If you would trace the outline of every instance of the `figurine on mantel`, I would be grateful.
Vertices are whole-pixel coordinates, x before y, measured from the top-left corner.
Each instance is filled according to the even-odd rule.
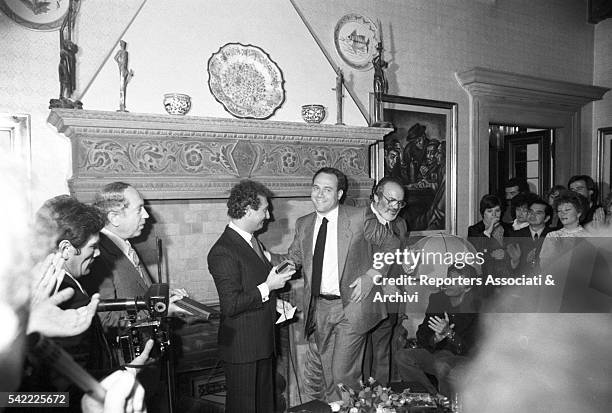
[[[334,89],[336,93],[337,113],[337,120],[336,125],[344,125],[343,120],[343,73],[340,68],[337,69],[336,84]]]
[[[60,60],[58,70],[59,74],[60,88],[59,99],[51,99],[49,108],[63,108],[82,109],[82,104],[80,101],[71,99],[76,87],[76,54],[78,51],[78,47],[72,40],[72,34],[78,10],[78,2],[81,0],[70,0],[68,10],[59,31],[60,37]]]
[[[115,55],[114,59],[117,63],[119,68],[120,80],[120,97],[119,112],[127,112],[126,107],[126,93],[127,85],[130,81],[134,74],[133,70],[128,68],[129,62],[129,54],[127,50],[126,51],[127,44],[124,40],[120,40],[120,48]]]
[[[388,67],[388,62],[384,61],[383,56],[383,50],[382,42],[379,42],[377,46],[378,53],[372,61],[374,69],[374,73],[373,86],[375,102],[374,103],[374,110],[372,126],[385,127],[391,126],[389,123],[384,121],[382,115],[382,96],[388,92],[388,83],[385,74],[384,69]]]

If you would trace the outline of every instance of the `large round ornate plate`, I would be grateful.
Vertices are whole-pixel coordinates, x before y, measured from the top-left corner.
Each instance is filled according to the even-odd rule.
[[[334,32],[334,41],[336,50],[339,55],[350,67],[360,70],[366,70],[372,68],[372,59],[376,53],[376,49],[379,39],[378,28],[369,18],[355,14],[349,14],[342,17],[336,25]]]
[[[220,102],[229,113],[238,118],[266,119],[273,115],[277,108],[281,106],[285,98],[284,81],[282,73],[276,63],[272,61],[267,53],[257,46],[234,43],[228,43],[211,56],[208,62],[208,70],[209,76],[208,85],[215,99]]]
[[[0,9],[9,17],[16,22],[30,29],[40,31],[50,31],[58,29],[61,25],[68,10],[69,6],[69,0],[0,0]]]

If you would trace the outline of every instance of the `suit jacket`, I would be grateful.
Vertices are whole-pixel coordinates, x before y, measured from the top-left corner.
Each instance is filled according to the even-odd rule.
[[[521,251],[521,255],[519,265],[515,271],[515,272],[528,274],[534,274],[539,271],[540,267],[539,262],[539,256],[545,237],[552,230],[545,226],[538,240],[533,240],[529,227],[526,227],[514,232],[513,236],[515,241],[519,244]],[[533,255],[535,259],[531,260],[528,260],[528,255]],[[529,253],[534,250],[534,254]]]
[[[271,262],[263,262],[248,242],[228,226],[208,253],[208,266],[218,292],[221,309],[220,325],[218,335],[218,347],[222,361],[234,363],[247,363],[270,357],[275,353],[276,296],[274,291],[270,292],[269,300],[263,303],[261,294],[257,286],[265,281],[272,267]]]
[[[394,243],[391,231],[379,223],[369,206],[363,209],[340,204],[338,214],[338,226],[337,231],[338,241],[338,266],[340,293],[346,317],[355,327],[357,331],[364,334],[388,315],[383,302],[373,302],[374,294],[381,289],[375,286],[367,297],[359,303],[351,302],[350,298],[353,290],[349,285],[372,268],[374,247],[382,248],[389,251],[395,250],[400,244]],[[304,313],[308,315],[311,293],[314,228],[317,216],[315,211],[297,219],[294,239],[289,249],[288,255],[297,265],[301,265],[304,278],[304,300],[303,305]]]
[[[141,277],[139,271],[115,243],[103,233],[100,233],[99,247],[100,255],[94,260],[89,275],[83,277],[83,287],[90,295],[99,291],[101,299],[131,298],[144,296],[151,284],[151,278],[145,267],[141,264],[146,280]],[[127,315],[125,311],[99,312],[104,327],[116,327],[119,323],[119,319]],[[147,317],[147,312],[143,311],[139,315]]]

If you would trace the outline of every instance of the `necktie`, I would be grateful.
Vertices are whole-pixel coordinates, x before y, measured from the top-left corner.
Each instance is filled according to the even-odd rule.
[[[317,302],[316,298],[320,293],[324,253],[327,230],[327,224],[328,220],[324,217],[318,230],[313,257],[312,280],[310,303],[305,326],[306,339],[316,330],[316,306]]]
[[[141,267],[139,258],[136,252],[128,241],[126,241],[126,242],[128,246],[127,255],[130,260],[134,265],[138,271],[140,276],[143,280],[147,281],[147,277],[145,275],[143,268]]]
[[[251,239],[251,244],[254,250],[259,257],[263,262],[268,262],[264,254],[257,238],[253,235]]]
[[[315,246],[313,257],[312,284],[311,295],[318,296],[320,292],[324,255],[328,220],[324,217],[322,220],[317,236]]]

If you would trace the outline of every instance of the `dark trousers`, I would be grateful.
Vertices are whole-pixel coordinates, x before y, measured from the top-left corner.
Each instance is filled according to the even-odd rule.
[[[398,320],[398,313],[390,313],[387,318],[381,321],[374,329],[369,332],[364,359],[364,378],[367,380],[372,377],[385,387],[390,381],[392,376],[391,372],[392,360],[393,356],[392,347],[394,331]]]
[[[272,358],[266,358],[255,362],[245,363],[224,363],[227,391],[225,413],[270,413],[274,412],[274,364]]]

